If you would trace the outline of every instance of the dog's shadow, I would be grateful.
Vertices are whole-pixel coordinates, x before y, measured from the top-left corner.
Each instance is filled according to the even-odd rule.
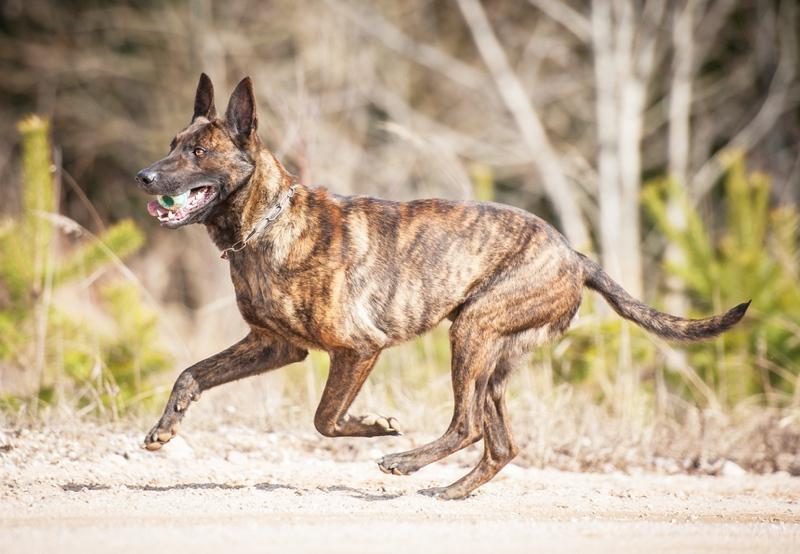
[[[318,489],[325,492],[341,492],[351,497],[370,502],[390,500],[403,496],[403,493],[395,492],[394,493],[384,492],[378,494],[343,485],[333,485],[335,486],[321,487]]]
[[[403,496],[403,493],[377,493],[342,485],[338,485],[308,489],[280,483],[270,483],[266,482],[253,485],[230,484],[224,483],[177,483],[169,485],[126,485],[126,489],[147,492],[164,492],[184,490],[241,490],[250,488],[262,491],[272,492],[279,490],[289,490],[301,495],[319,491],[326,493],[343,493],[353,498],[370,502],[390,500]],[[99,483],[91,483],[70,482],[59,485],[64,492],[82,492],[87,491],[110,490],[112,486]]]
[[[253,485],[247,485],[220,483],[178,483],[171,485],[134,485],[128,486],[129,489],[150,492],[166,492],[176,490],[239,490],[253,488],[258,490],[271,492],[276,490],[285,489],[297,491],[302,490],[296,487],[288,485],[276,483],[261,483]]]

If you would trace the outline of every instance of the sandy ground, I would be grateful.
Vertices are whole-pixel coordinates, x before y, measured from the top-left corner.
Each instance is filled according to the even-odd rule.
[[[215,431],[194,432],[153,454],[139,448],[141,432],[86,426],[43,431],[0,431],[0,552],[109,552],[175,551],[344,552],[530,552],[541,549],[552,552],[800,552],[800,479],[784,473],[762,476],[743,474],[719,477],[571,473],[509,466],[493,481],[464,501],[439,501],[417,493],[418,489],[450,483],[469,469],[454,463],[438,463],[408,477],[384,475],[373,462],[379,455],[412,445],[408,438],[355,442],[276,433],[259,433],[242,427],[223,427]],[[475,450],[458,461],[470,461],[479,454]]]

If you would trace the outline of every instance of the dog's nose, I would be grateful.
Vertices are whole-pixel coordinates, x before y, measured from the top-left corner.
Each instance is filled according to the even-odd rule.
[[[148,169],[143,169],[136,176],[137,180],[146,185],[148,185],[156,181],[157,177],[157,173],[155,171]]]

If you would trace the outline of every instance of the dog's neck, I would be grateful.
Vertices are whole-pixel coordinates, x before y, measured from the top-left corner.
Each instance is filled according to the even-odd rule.
[[[294,183],[294,179],[269,150],[260,147],[255,157],[254,169],[249,178],[235,190],[205,223],[209,234],[216,246],[222,250],[230,247],[245,237],[261,219],[283,196]]]

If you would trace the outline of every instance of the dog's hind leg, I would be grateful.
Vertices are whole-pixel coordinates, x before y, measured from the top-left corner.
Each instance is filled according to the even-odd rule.
[[[452,354],[451,368],[454,397],[454,412],[450,425],[444,434],[438,439],[421,447],[405,452],[385,456],[378,461],[379,468],[386,473],[406,475],[443,458],[481,439],[484,404],[483,400],[489,377],[496,363],[495,354],[497,340],[492,340],[474,320],[462,313],[454,322],[450,330]]]
[[[483,423],[484,452],[481,460],[473,470],[450,486],[427,489],[419,492],[443,499],[456,499],[465,497],[471,492],[494,477],[501,469],[515,457],[518,452],[518,447],[512,436],[506,410],[505,391],[508,378],[516,364],[511,361],[519,357],[504,357],[500,361],[490,379],[484,402],[485,404]]]
[[[332,353],[329,374],[314,420],[315,427],[323,436],[334,437],[353,436],[368,437],[401,434],[396,418],[370,414],[355,416],[348,413],[349,408],[372,369],[380,352],[364,355],[352,350],[340,350]]]
[[[306,357],[308,351],[272,337],[251,332],[248,336],[226,350],[199,362],[182,372],[176,381],[162,416],[159,421],[147,434],[144,440],[145,447],[150,450],[157,450],[177,433],[179,425],[190,403],[198,398],[203,391],[228,382],[255,375],[302,360]]]

